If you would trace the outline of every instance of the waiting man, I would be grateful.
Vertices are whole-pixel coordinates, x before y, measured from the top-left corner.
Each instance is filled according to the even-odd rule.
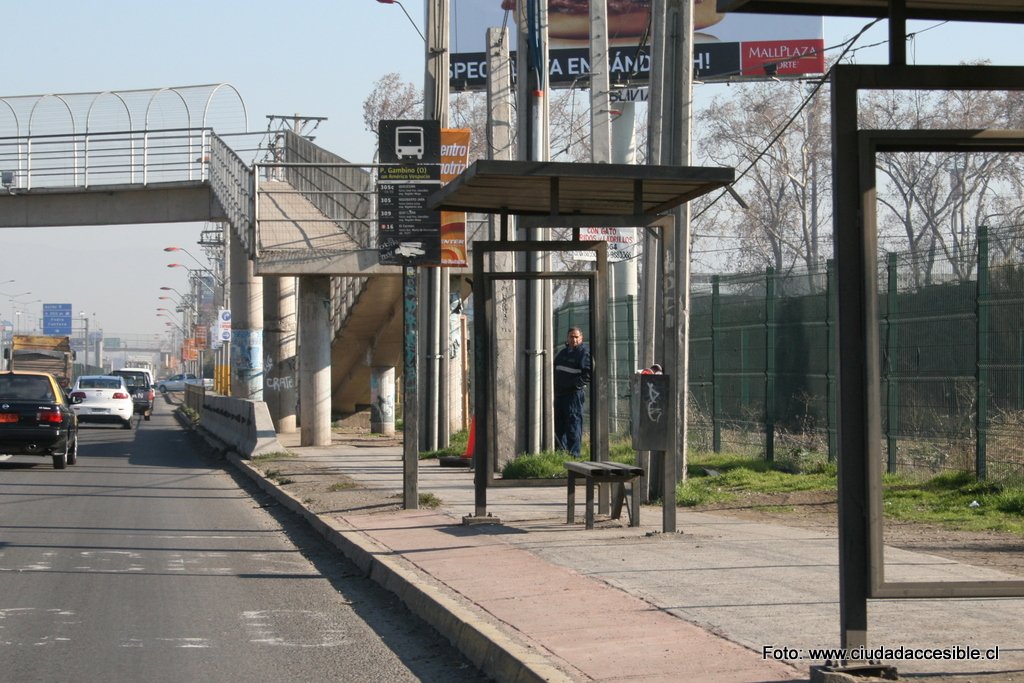
[[[554,425],[557,450],[569,452],[574,458],[580,457],[582,440],[585,391],[591,380],[592,370],[592,359],[589,346],[583,342],[583,336],[579,328],[571,327],[564,348],[556,355],[554,363]]]

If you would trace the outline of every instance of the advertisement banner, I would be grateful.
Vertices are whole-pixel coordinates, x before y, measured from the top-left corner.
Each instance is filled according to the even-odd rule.
[[[193,325],[193,340],[197,350],[207,349],[207,336],[208,332],[205,326],[200,324]]]
[[[469,160],[469,151],[471,130],[467,129],[441,129],[441,181],[443,186],[455,178],[467,168]],[[466,235],[465,228],[467,215],[463,212],[453,212],[441,211],[441,266],[465,266],[467,261]]]
[[[580,231],[580,240],[585,241],[598,241],[603,240],[608,243],[608,261],[612,263],[627,260],[637,256],[637,228],[595,227],[582,227]],[[596,253],[587,249],[583,251],[574,252],[572,257],[576,260],[587,261],[596,261]]]
[[[704,81],[746,80],[824,73],[823,17],[732,13],[717,13],[715,0],[694,0],[694,78]],[[452,0],[451,10],[453,31],[451,37],[450,86],[458,90],[483,89],[486,81],[486,57],[485,30],[490,27],[509,26],[512,46],[516,46],[515,0]],[[612,83],[622,85],[643,85],[650,74],[649,31],[651,0],[610,0],[608,4],[609,72]],[[554,87],[574,87],[589,74],[589,0],[549,0],[549,63],[550,81]]]
[[[198,351],[196,347],[195,340],[192,338],[185,338],[182,343],[182,360],[186,362],[198,360]]]

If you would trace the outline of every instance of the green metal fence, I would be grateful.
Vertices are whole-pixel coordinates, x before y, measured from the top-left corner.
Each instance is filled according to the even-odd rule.
[[[888,254],[880,262],[878,283],[883,445],[889,471],[973,471],[981,478],[1024,479],[1024,256],[1020,228],[991,236],[982,228],[977,236],[977,247],[956,266],[931,255]],[[690,337],[690,411],[688,440],[692,448],[752,454],[771,460],[813,454],[833,460],[837,457],[835,351],[837,331],[833,264],[826,261],[820,268],[780,275],[771,271],[719,276],[691,290]],[[613,301],[615,327],[609,331],[611,363],[610,432],[629,432],[629,379],[636,370],[636,343],[631,301]],[[556,311],[556,331],[563,336],[570,324],[586,328],[586,304],[570,304]]]

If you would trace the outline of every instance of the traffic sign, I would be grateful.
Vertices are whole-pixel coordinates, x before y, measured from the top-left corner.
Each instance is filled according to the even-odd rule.
[[[43,303],[43,335],[71,335],[72,331],[72,304],[68,303]]]
[[[215,338],[218,343],[227,342],[231,342],[231,313],[230,309],[220,309],[218,315],[215,334]]]
[[[401,164],[382,167],[378,173],[377,197],[378,201],[378,239],[379,263],[386,265],[438,265],[441,260],[441,217],[439,212],[426,208],[427,198],[441,187],[439,162],[441,157],[440,128],[438,121],[422,120],[381,120],[378,126],[379,157],[384,164]]]

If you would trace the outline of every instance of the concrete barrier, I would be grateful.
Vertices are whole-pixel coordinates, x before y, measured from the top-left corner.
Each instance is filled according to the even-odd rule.
[[[226,449],[234,452],[244,458],[248,458],[265,453],[282,452],[286,450],[279,442],[267,407],[264,402],[229,397],[207,393],[204,397],[198,426],[199,430],[219,443]]]

